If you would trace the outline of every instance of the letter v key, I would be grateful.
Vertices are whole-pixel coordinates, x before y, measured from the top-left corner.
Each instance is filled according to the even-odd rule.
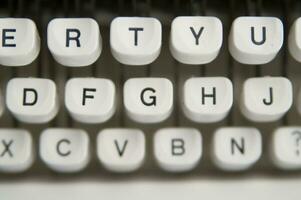
[[[122,147],[120,149],[120,147],[117,140],[114,140],[115,145],[117,150],[120,157],[122,157],[125,151],[126,147],[128,143],[128,140],[127,140],[124,142]]]

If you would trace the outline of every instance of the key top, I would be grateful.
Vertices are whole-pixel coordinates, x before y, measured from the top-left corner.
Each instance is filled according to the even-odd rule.
[[[89,141],[88,135],[85,131],[78,129],[49,128],[43,131],[40,137],[40,156],[43,161],[47,166],[53,170],[58,172],[69,173],[81,171],[83,169],[87,166],[90,160]]]
[[[173,88],[172,84],[168,79],[164,78],[133,78],[126,81],[124,87],[124,105],[128,116],[135,121],[143,123],[155,123],[160,122],[168,118],[172,112],[173,104]]]
[[[247,119],[257,122],[268,122],[275,121],[281,118],[290,108],[292,104],[293,98],[292,89],[292,85],[290,81],[286,78],[282,77],[262,77],[258,78],[250,78],[245,81],[243,88],[240,107],[242,112]]]
[[[270,152],[272,157],[272,160],[276,166],[282,169],[289,170],[296,170],[301,168],[301,154],[299,145],[299,141],[301,138],[301,127],[281,127],[274,131]]]
[[[288,38],[288,45],[289,51],[293,58],[299,62],[301,62],[301,40],[300,36],[301,32],[301,17],[296,20],[295,21],[290,30]]]
[[[7,66],[22,66],[27,65],[31,63],[35,60],[39,53],[40,49],[40,39],[39,34],[37,28],[35,24],[31,19],[23,18],[2,18],[0,21],[0,37],[2,42],[0,44],[0,64]]]
[[[47,39],[48,47],[54,58],[57,62],[65,66],[72,67],[76,67],[87,66],[93,64],[97,60],[101,53],[102,49],[102,40],[97,22],[91,18],[57,18],[50,21],[48,25],[47,32]]]
[[[159,55],[161,48],[161,35],[162,30],[161,23],[157,19],[149,17],[117,17],[112,21],[110,31],[110,44],[112,53],[116,60],[123,64],[130,65],[146,65],[152,63]]]
[[[66,83],[65,92],[65,104],[72,117],[76,120],[81,122],[88,123],[101,123],[106,121],[112,117],[115,112],[116,108],[116,92],[114,83],[110,79],[92,78],[72,78]]]
[[[229,127],[225,127],[217,130],[214,135],[213,140],[213,160],[216,166],[224,170],[231,171],[236,171],[245,170],[249,168],[257,162],[261,155],[262,151],[262,141],[260,132],[254,128],[249,128],[237,127],[233,128]]]
[[[269,62],[274,59],[277,54],[281,48],[283,43],[283,26],[282,22],[278,18],[272,17],[237,17],[232,24],[230,33],[229,38],[229,50],[232,56],[240,63],[253,65],[260,64],[264,64]]]
[[[232,106],[233,102],[233,87],[231,82],[229,79],[222,77],[203,77],[201,78],[191,78],[186,81],[184,85],[183,103],[182,107],[184,112],[187,117],[193,121],[198,122],[208,123],[220,121],[226,117]]]
[[[145,152],[145,137],[142,131],[135,129],[119,129],[116,128],[112,129],[106,129],[102,131],[98,134],[97,141],[97,154],[100,161],[106,169],[115,172],[131,172],[136,170],[140,168],[144,162]]]
[[[200,133],[197,129],[189,128],[165,128],[156,132],[154,138],[154,152],[155,158],[159,166],[163,169],[167,171],[174,172],[183,172],[191,170],[198,164],[201,158],[202,154],[202,138]]]
[[[30,123],[45,123],[49,121],[55,117],[58,111],[59,107],[58,98],[56,93],[56,87],[53,81],[49,79],[35,78],[13,78],[8,82],[6,90],[7,94],[6,97],[6,103],[8,108],[17,119],[23,122]]]
[[[188,17],[176,17],[173,21],[171,26],[170,45],[170,50],[174,58],[180,62],[186,64],[205,64],[209,63],[214,60],[217,56],[219,52],[222,45],[223,35],[223,30],[221,21],[215,17],[202,17],[196,16]]]
[[[13,173],[22,172],[30,168],[33,163],[34,159],[34,154],[32,138],[28,131],[20,129],[0,129],[0,171],[6,173]]]

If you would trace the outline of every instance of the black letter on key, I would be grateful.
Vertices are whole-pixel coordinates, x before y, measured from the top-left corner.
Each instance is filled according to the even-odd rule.
[[[80,30],[76,29],[66,29],[66,47],[69,47],[70,45],[70,41],[73,40],[76,42],[76,46],[79,47],[81,47],[79,38],[81,34]],[[71,34],[71,33],[75,33],[77,35],[72,37]]]
[[[177,139],[172,139],[171,141],[172,155],[175,156],[181,156],[181,155],[185,154],[185,146],[184,148],[185,143],[183,139],[179,138],[175,138]]]
[[[15,34],[16,30],[17,29],[3,29],[2,32],[2,46],[5,47],[16,47],[16,44],[11,44],[13,43],[7,44],[7,40],[12,40],[16,37],[12,36],[9,36],[5,34],[9,32],[14,32]]]
[[[269,100],[265,99],[267,98],[263,99],[263,103],[266,105],[271,105],[273,102],[273,88],[271,87],[269,87]]]
[[[145,29],[141,28],[129,28],[129,31],[134,31],[134,45],[137,46],[138,46],[138,31],[142,31]]]
[[[241,142],[239,145],[238,142],[233,138],[231,138],[231,154],[233,155],[235,152],[235,148],[238,149],[241,154],[244,154],[245,152],[245,142],[244,138],[241,138]]]
[[[201,27],[198,32],[197,34],[192,26],[191,28],[190,26],[190,29],[192,33],[195,38],[195,44],[198,45],[199,45],[199,39],[204,29],[204,27]]]
[[[86,99],[89,98],[93,99],[95,97],[92,95],[87,95],[86,92],[96,92],[96,89],[94,88],[83,88],[83,96],[82,105],[85,105],[86,103]]]
[[[5,154],[7,154],[11,157],[13,157],[13,155],[10,149],[10,146],[13,144],[13,140],[11,140],[8,142],[4,140],[2,140],[2,145],[3,143],[4,149],[2,153],[1,152],[1,157],[5,156]]]
[[[255,38],[255,30],[253,29],[255,29],[252,25],[251,30],[251,39],[253,43],[257,45],[261,45],[265,43],[266,39],[266,27],[263,26],[262,29],[262,37],[261,41],[256,41]]]
[[[56,148],[57,146],[56,150],[57,148],[57,153],[61,156],[65,156],[63,157],[70,155],[71,153],[71,151],[69,150],[65,152],[61,151],[60,146],[61,148],[61,144],[65,143],[69,145],[71,143],[70,140],[66,139],[63,139],[58,142]]]
[[[38,94],[36,90],[32,88],[24,88],[23,93],[23,105],[26,106],[31,106],[35,104],[36,104],[36,103],[38,99]],[[33,96],[33,99],[31,101],[27,101],[27,95],[30,91],[31,92]]]
[[[216,105],[216,87],[214,87],[213,86],[212,91],[213,89],[212,94],[207,94],[205,93],[205,89],[206,88],[202,87],[202,103],[204,106],[205,102],[205,98],[207,97],[208,99],[209,97],[214,99],[212,99],[213,101],[213,105]]]
[[[128,143],[128,139],[127,141],[126,139],[122,147],[123,148],[120,148],[117,140],[114,140],[115,145],[117,150],[120,157],[122,157],[125,151],[126,147]]]
[[[153,93],[157,92],[156,91],[155,89],[151,88],[146,88],[144,89],[143,89],[140,95],[140,98],[143,104],[147,106],[156,106],[156,96],[149,96],[149,98],[153,101],[147,102],[145,101],[144,96],[145,92],[149,91]]]

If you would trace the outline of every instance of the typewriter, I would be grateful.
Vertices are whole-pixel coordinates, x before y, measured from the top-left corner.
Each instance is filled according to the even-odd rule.
[[[231,199],[238,200],[272,199],[277,200],[300,200],[301,193],[301,0],[98,0],[1,0],[0,9],[0,200],[142,200],[162,199],[167,200]]]

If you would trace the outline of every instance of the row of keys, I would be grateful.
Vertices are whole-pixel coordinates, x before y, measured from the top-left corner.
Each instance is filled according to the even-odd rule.
[[[47,32],[47,38],[48,48],[57,62],[65,66],[77,67],[90,65],[96,61],[100,55],[102,50],[102,39],[99,27],[96,21],[90,18],[57,18],[49,21]],[[211,62],[217,57],[223,42],[223,29],[221,21],[215,17],[207,17],[196,16],[192,17],[178,17],[174,19],[171,25],[170,42],[170,50],[175,59],[184,64],[205,64]],[[151,63],[157,58],[160,53],[162,38],[162,29],[161,24],[157,19],[149,17],[117,17],[112,21],[110,29],[110,41],[111,51],[116,60],[123,64],[130,65],[146,65]],[[231,54],[238,62],[246,64],[264,64],[269,62],[277,55],[283,44],[283,25],[280,19],[273,17],[238,17],[232,24],[229,39],[229,49]],[[20,66],[29,64],[37,57],[40,47],[40,40],[36,26],[30,19],[20,18],[2,18],[0,21],[0,33],[2,40],[0,44],[0,64],[10,66]],[[298,34],[301,30],[301,18],[298,18],[292,27],[289,36],[289,49],[293,57],[297,60],[301,62],[301,39]]]
[[[46,165],[53,170],[59,172],[77,172],[85,168],[89,163],[91,154],[90,147],[90,140],[88,134],[84,130],[76,129],[51,128],[44,130],[41,134],[39,144],[39,156]],[[227,171],[239,171],[246,170],[253,166],[260,159],[262,152],[262,140],[260,132],[256,128],[244,127],[224,127],[217,130],[213,136],[212,145],[212,159],[216,166],[221,169]],[[156,161],[160,167],[164,170],[172,172],[179,172],[190,171],[199,165],[203,152],[203,146],[202,135],[197,129],[191,128],[165,128],[157,131],[153,138],[153,153]],[[97,155],[98,159],[106,169],[115,172],[131,172],[137,170],[143,165],[146,155],[146,145],[144,133],[138,129],[112,128],[100,131],[97,137]],[[21,172],[27,170],[33,164],[35,155],[32,138],[28,131],[21,129],[0,129],[0,171],[5,172]],[[278,167],[282,169],[301,169],[301,160],[299,147],[294,144],[300,139],[301,133],[301,127],[283,127],[276,130],[273,135],[270,150],[273,163]]]
[[[221,121],[226,117],[233,105],[233,86],[231,81],[225,77],[193,77],[185,81],[180,97],[183,113],[192,121],[203,123],[211,123]],[[65,86],[65,105],[73,119],[80,122],[87,123],[101,123],[110,119],[115,114],[118,97],[117,97],[115,84],[111,80],[102,78],[73,78],[68,80]],[[55,117],[59,109],[59,102],[55,83],[51,79],[35,78],[13,78],[8,82],[6,90],[6,105],[13,115],[22,122],[33,123],[46,123]],[[157,123],[163,121],[169,117],[173,111],[174,91],[172,82],[166,78],[131,78],[125,82],[123,90],[123,103],[127,114],[132,120],[142,123]],[[241,110],[245,117],[252,121],[259,122],[269,122],[278,120],[291,108],[293,101],[292,83],[287,78],[281,77],[260,77],[256,78],[249,78],[244,82],[242,91],[240,104]],[[297,103],[299,111],[301,114],[301,103]],[[2,114],[4,108],[3,104],[0,108]]]

